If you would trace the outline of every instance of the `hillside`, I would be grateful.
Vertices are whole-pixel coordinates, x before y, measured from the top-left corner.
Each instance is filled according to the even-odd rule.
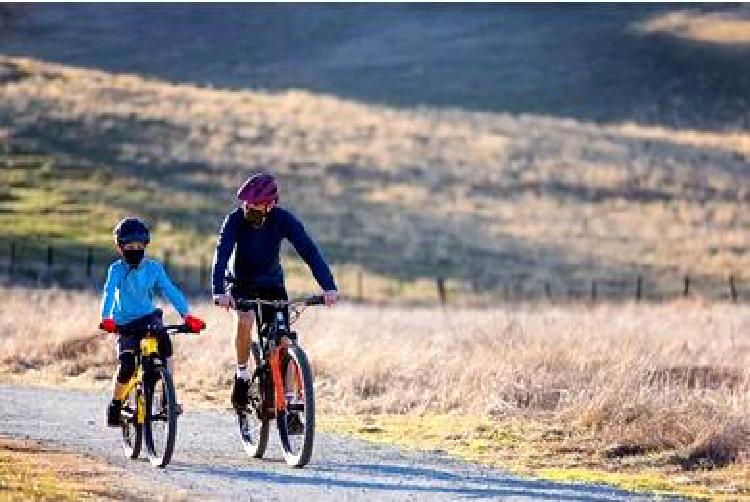
[[[604,125],[545,116],[485,113],[426,107],[399,109],[359,103],[303,91],[268,92],[214,89],[4,56],[0,90],[0,126],[5,130],[10,156],[5,158],[0,233],[1,241],[20,240],[33,247],[51,240],[74,249],[89,245],[108,247],[109,229],[119,215],[136,212],[153,221],[164,246],[172,247],[184,263],[196,264],[201,256],[209,256],[221,218],[232,205],[232,193],[252,170],[266,166],[281,178],[283,203],[301,215],[330,258],[342,267],[359,268],[384,281],[380,292],[403,293],[419,278],[447,277],[453,286],[482,291],[540,295],[547,281],[555,291],[586,290],[591,278],[620,280],[603,294],[627,296],[635,274],[643,274],[651,295],[668,294],[681,289],[680,276],[689,271],[711,296],[722,295],[727,274],[748,270],[750,183],[746,157],[750,154],[750,134],[743,132],[712,132],[625,123]]]
[[[169,4],[40,4],[10,7],[16,15],[0,18],[0,54],[21,56],[118,73],[133,73],[167,80],[223,88],[279,91],[297,89],[390,106],[436,106],[517,114],[532,113],[611,123],[627,121],[672,127],[723,130],[748,127],[747,89],[750,81],[746,23],[750,16],[747,6],[735,4],[667,4],[655,2],[635,4],[526,5],[522,4],[304,4]]]

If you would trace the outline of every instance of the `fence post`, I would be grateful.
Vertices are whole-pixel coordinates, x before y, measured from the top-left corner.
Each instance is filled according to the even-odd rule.
[[[47,275],[51,277],[52,270],[54,263],[54,250],[53,248],[50,244],[47,249]]]
[[[170,270],[170,253],[169,249],[164,249],[163,254],[163,267],[168,274],[169,274]]]
[[[86,264],[86,278],[91,279],[93,271],[93,251],[91,247],[87,247]]]
[[[551,299],[552,295],[551,289],[551,285],[549,281],[545,281],[544,288],[545,294],[548,299]]]
[[[16,255],[16,245],[15,241],[12,241],[10,247],[10,254],[9,261],[8,274],[11,278],[12,277],[14,272],[15,267]]]
[[[640,301],[642,299],[643,287],[643,283],[642,276],[638,275],[637,277],[636,286],[636,301]]]
[[[207,272],[207,260],[203,255],[200,260],[199,279],[199,289],[203,290],[202,289],[206,287],[208,281]]]
[[[731,276],[730,274],[729,279],[730,297],[733,302],[737,302],[737,291],[736,287],[735,278],[732,274]]]
[[[446,296],[445,283],[443,278],[439,276],[436,280],[436,283],[438,296],[440,303],[444,305],[446,302]]]
[[[684,278],[684,282],[683,297],[685,297],[689,296],[690,284],[690,277],[691,276],[687,275]]]
[[[591,284],[590,293],[592,303],[597,301],[597,292],[598,294],[597,287],[597,281],[594,279],[592,279]]]
[[[357,270],[357,283],[356,287],[357,293],[357,298],[359,302],[363,302],[364,301],[363,292],[363,274],[361,270]]]

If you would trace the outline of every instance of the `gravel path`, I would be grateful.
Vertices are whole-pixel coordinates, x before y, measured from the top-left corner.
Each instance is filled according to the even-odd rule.
[[[8,386],[0,386],[0,434],[42,440],[63,448],[101,458],[114,465],[123,467],[137,476],[146,477],[169,488],[170,492],[203,499],[291,500],[304,496],[306,500],[434,500],[477,499],[554,500],[633,500],[635,495],[602,486],[562,484],[521,479],[496,470],[464,463],[441,455],[405,452],[392,448],[329,434],[317,434],[313,461],[304,469],[291,469],[284,464],[274,429],[266,460],[255,460],[247,457],[239,446],[233,415],[225,413],[188,410],[179,420],[177,442],[173,463],[165,470],[154,469],[146,460],[130,461],[123,456],[117,433],[102,425],[108,396],[100,393]]]

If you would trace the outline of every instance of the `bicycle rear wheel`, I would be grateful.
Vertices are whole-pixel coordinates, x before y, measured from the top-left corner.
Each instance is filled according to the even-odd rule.
[[[165,367],[157,367],[149,378],[144,377],[146,390],[145,394],[146,412],[144,427],[144,437],[150,462],[157,467],[164,467],[170,462],[174,447],[177,425],[177,419],[176,396],[171,375]]]
[[[265,387],[268,383],[266,376],[257,376],[249,382],[247,409],[237,411],[237,415],[241,441],[244,449],[249,456],[256,458],[262,458],[266,450],[269,436],[269,419],[265,416],[264,403]],[[252,372],[261,364],[260,351],[258,343],[254,341],[251,346],[255,367]]]
[[[122,443],[127,454],[130,458],[135,459],[139,456],[142,444],[143,432],[143,426],[138,420],[139,408],[144,405],[140,388],[136,384],[123,401],[121,412]]]
[[[277,427],[285,460],[289,466],[302,467],[308,463],[312,454],[315,423],[315,407],[312,372],[305,353],[299,346],[291,346],[282,362],[282,373],[286,380],[286,411],[277,416]]]

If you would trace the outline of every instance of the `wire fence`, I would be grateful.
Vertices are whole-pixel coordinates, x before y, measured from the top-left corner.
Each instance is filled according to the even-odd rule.
[[[408,277],[390,276],[374,272],[367,267],[368,258],[359,253],[356,261],[338,259],[331,261],[341,294],[351,300],[365,303],[392,300],[411,300],[439,304],[497,301],[575,301],[582,302],[633,301],[658,301],[699,296],[721,301],[741,302],[750,300],[750,288],[736,275],[728,275],[724,281],[688,274],[672,276],[665,287],[663,277],[658,282],[651,276],[639,273],[627,276],[574,278],[519,278],[506,280],[487,288],[479,286],[479,282],[442,274],[440,268],[432,264],[401,262],[392,257],[389,262],[392,268],[400,266],[411,271]],[[9,242],[5,256],[0,256],[0,272],[8,283],[36,286],[56,286],[70,288],[101,288],[106,276],[107,268],[118,257],[114,252],[92,247],[22,245],[16,242]],[[182,257],[165,248],[155,258],[160,260],[171,277],[183,290],[192,295],[208,294],[210,290],[212,256]],[[284,253],[282,260],[287,271],[294,270],[293,276],[300,290],[315,289],[315,282],[301,263],[293,259],[290,253]]]

